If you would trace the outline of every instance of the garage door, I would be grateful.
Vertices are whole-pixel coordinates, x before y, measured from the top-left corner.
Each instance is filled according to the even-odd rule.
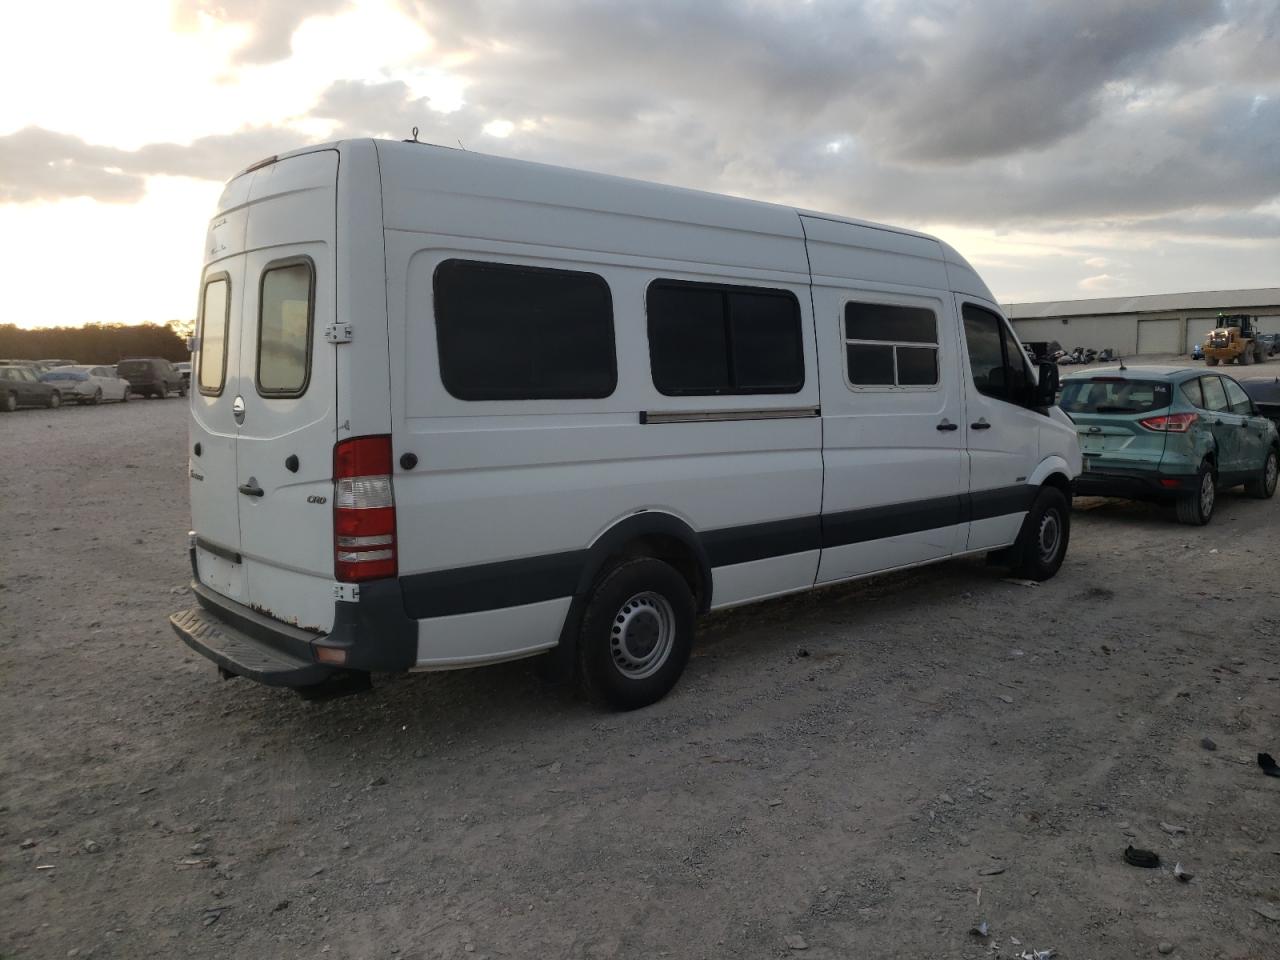
[[[1186,342],[1185,351],[1189,353],[1196,344],[1203,344],[1208,333],[1215,327],[1216,321],[1210,317],[1202,319],[1188,319],[1187,324]]]
[[[1170,320],[1143,320],[1138,323],[1138,351],[1139,355],[1160,354],[1178,354],[1182,352],[1181,322],[1175,319]]]

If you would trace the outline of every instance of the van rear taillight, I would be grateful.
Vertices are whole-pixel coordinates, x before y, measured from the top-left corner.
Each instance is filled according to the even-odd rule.
[[[390,437],[383,435],[348,439],[336,444],[334,450],[334,508],[335,578],[343,582],[356,582],[395,576],[397,572],[396,517],[392,479],[392,450]]]
[[[1141,426],[1152,431],[1186,433],[1198,419],[1198,415],[1194,413],[1178,413],[1151,417],[1137,421]]]

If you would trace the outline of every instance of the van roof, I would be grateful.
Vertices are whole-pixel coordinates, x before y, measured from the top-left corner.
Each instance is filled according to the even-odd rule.
[[[360,142],[373,143],[381,156],[402,160],[415,155],[456,170],[458,159],[467,159],[466,188],[476,196],[503,197],[510,195],[523,174],[546,174],[538,186],[550,205],[576,206],[583,210],[640,215],[655,219],[688,220],[786,237],[804,237],[799,218],[809,218],[921,239],[937,244],[937,259],[970,275],[966,289],[995,301],[967,260],[945,241],[916,230],[814,210],[644,180],[488,154],[425,142],[365,139],[319,143],[269,157],[243,170],[231,180],[281,160],[325,150],[340,150]],[[573,189],[566,189],[566,174],[572,174]],[[583,189],[594,184],[599,189]]]

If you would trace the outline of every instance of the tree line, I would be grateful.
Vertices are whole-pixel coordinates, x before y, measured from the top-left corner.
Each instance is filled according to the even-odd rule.
[[[63,358],[84,364],[113,364],[122,359],[132,357],[160,357],[173,361],[189,360],[186,342],[192,327],[191,322],[174,321],[166,324],[146,323],[133,325],[121,324],[89,324],[77,327],[20,328],[13,324],[0,324],[0,359],[32,359]]]

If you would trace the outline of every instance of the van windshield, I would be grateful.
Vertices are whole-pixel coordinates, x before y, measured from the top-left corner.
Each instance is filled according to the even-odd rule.
[[[1087,380],[1072,380],[1063,385],[1060,407],[1067,413],[1104,414],[1111,413],[1122,414],[1145,413],[1166,408],[1171,404],[1171,389],[1169,383],[1156,381],[1143,381],[1101,377]]]

